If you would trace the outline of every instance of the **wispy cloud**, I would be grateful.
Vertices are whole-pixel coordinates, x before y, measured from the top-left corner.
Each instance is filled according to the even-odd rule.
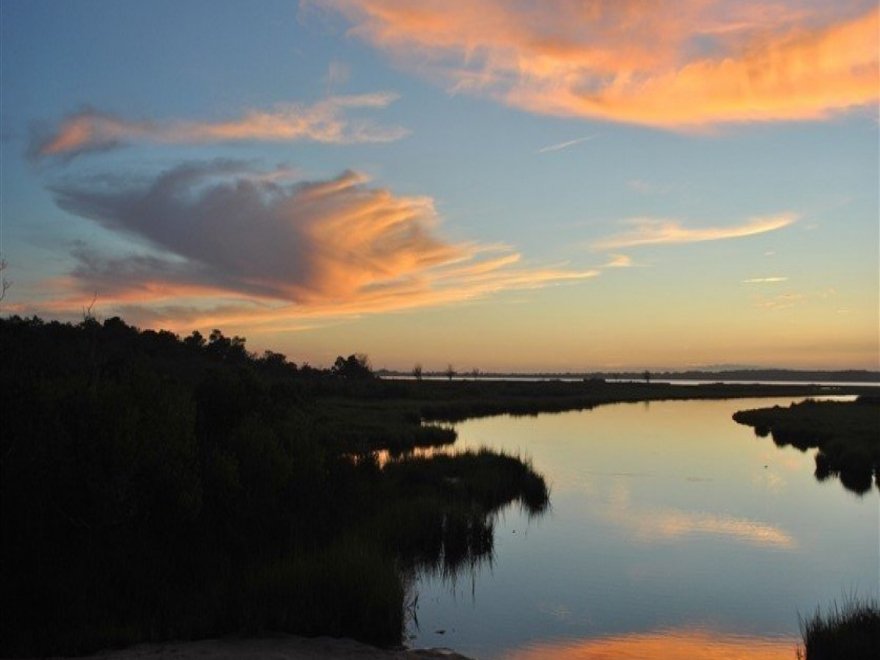
[[[440,221],[431,198],[397,196],[387,189],[370,186],[366,176],[350,171],[328,180],[290,183],[233,160],[178,166],[145,183],[135,184],[123,178],[92,183],[58,185],[51,190],[59,207],[141,244],[132,254],[105,254],[79,246],[72,252],[77,264],[60,288],[67,293],[54,301],[55,309],[80,306],[84,293],[96,291],[105,306],[141,308],[140,318],[151,313],[171,322],[177,319],[247,320],[254,323],[274,323],[311,318],[351,315],[455,303],[506,290],[529,289],[596,277],[597,270],[574,270],[562,265],[529,265],[509,246],[445,241],[438,231]]]
[[[537,153],[545,153],[559,151],[581,143],[595,139],[598,135],[594,135],[586,136],[564,142],[543,147],[544,148],[539,149]]]
[[[612,254],[608,255],[610,260],[601,267],[604,268],[627,268],[632,267],[635,265],[632,260],[628,255],[620,254]]]
[[[697,127],[733,122],[820,120],[853,108],[873,106],[878,100],[878,9],[874,0],[857,0],[845,3],[813,3],[705,0],[643,2],[596,0],[587,3],[570,0],[425,0],[416,4],[403,0],[324,0],[307,4],[339,12],[352,24],[351,33],[390,53],[405,66],[446,82],[452,90],[485,95],[516,107],[543,114],[600,119],[672,128]]]
[[[788,281],[789,277],[779,276],[774,276],[772,277],[751,278],[743,280],[742,279],[742,283],[747,284],[756,284],[779,283]]]
[[[187,120],[155,121],[133,120],[89,109],[67,116],[54,130],[35,132],[28,150],[33,157],[57,157],[70,158],[87,152],[108,150],[137,142],[181,144],[246,141],[308,141],[341,144],[396,141],[409,133],[403,127],[379,125],[370,120],[352,117],[350,112],[365,109],[383,109],[399,97],[389,92],[346,96],[333,96],[312,104],[292,103],[277,106],[271,110],[249,110],[238,118],[214,122]]]
[[[755,300],[755,306],[759,308],[771,310],[778,310],[789,309],[806,301],[807,295],[800,293],[782,293],[771,298],[759,297]]]
[[[690,228],[683,226],[681,222],[676,220],[644,218],[630,220],[626,223],[632,226],[631,230],[596,241],[591,245],[594,250],[608,250],[645,245],[678,244],[740,238],[765,233],[786,227],[797,221],[799,215],[788,212],[770,216],[753,218],[740,225],[720,227]]]

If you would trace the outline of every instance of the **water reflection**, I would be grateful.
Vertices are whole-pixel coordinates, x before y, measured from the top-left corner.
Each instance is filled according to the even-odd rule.
[[[619,484],[610,498],[610,505],[602,514],[608,521],[628,531],[640,542],[656,542],[687,541],[692,537],[700,535],[721,537],[725,539],[757,546],[784,549],[795,549],[798,543],[791,535],[776,526],[744,518],[739,518],[727,515],[702,512],[692,512],[674,508],[653,508],[639,509],[632,506],[629,488]]]
[[[846,489],[862,496],[871,489],[872,480],[880,490],[880,463],[876,459],[875,443],[880,436],[880,407],[875,396],[864,396],[845,406],[841,402],[852,401],[856,397],[828,397],[824,399],[812,399],[790,407],[761,408],[739,412],[734,415],[734,421],[754,427],[754,434],[762,439],[770,435],[776,447],[794,447],[803,452],[819,449],[814,454],[815,467],[814,476],[819,482],[836,476]],[[822,401],[837,401],[838,403],[818,403]]]
[[[667,660],[680,658],[694,660],[793,660],[796,656],[797,640],[793,638],[775,638],[726,635],[705,630],[673,630],[639,633],[590,639],[551,641],[532,644],[504,655],[506,660],[543,660],[550,657],[559,660]]]
[[[424,575],[417,580],[419,629],[411,643],[417,647],[447,646],[472,657],[671,658],[794,658],[799,612],[809,612],[846,590],[872,591],[877,585],[878,499],[876,491],[858,500],[836,485],[818,483],[812,473],[815,456],[756,437],[751,429],[731,421],[737,409],[791,403],[792,399],[653,402],[648,410],[641,404],[605,406],[588,411],[524,418],[498,417],[457,424],[459,438],[451,451],[488,447],[530,457],[536,470],[547,477],[552,491],[552,511],[534,519],[517,507],[501,510],[494,520],[491,570],[476,568],[456,586],[438,576]]]

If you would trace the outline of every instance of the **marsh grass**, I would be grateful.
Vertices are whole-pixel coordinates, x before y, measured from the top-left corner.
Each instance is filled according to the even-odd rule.
[[[835,602],[823,613],[819,607],[809,619],[800,618],[800,626],[804,647],[798,651],[798,657],[807,660],[874,660],[880,656],[880,605],[876,599],[860,599],[854,596],[846,596],[841,604]]]
[[[245,634],[256,634],[268,631],[294,631],[306,635],[348,636],[379,644],[397,643],[403,633],[405,584],[396,559],[375,544],[365,543],[363,538],[349,536],[320,551],[296,552],[274,562],[257,564],[247,572],[241,595],[237,600],[238,616],[237,628]]]
[[[880,399],[875,395],[863,395],[853,402],[825,401],[808,400],[785,407],[776,406],[768,408],[739,411],[732,417],[739,423],[753,426],[758,437],[771,435],[776,446],[792,445],[802,451],[817,447],[815,477],[821,481],[833,476],[839,477],[842,484],[851,491],[862,494],[870,490],[873,474],[879,489],[880,481],[875,478],[880,472]]]
[[[456,439],[453,427],[424,424],[492,414],[538,414],[622,401],[808,394],[819,388],[747,386],[683,386],[593,382],[396,382],[294,365],[276,353],[257,357],[246,351],[244,339],[213,332],[208,340],[196,333],[182,340],[169,331],[141,331],[116,318],[73,325],[14,317],[0,320],[0,389],[4,393],[0,449],[0,656],[69,655],[124,644],[271,630],[295,633],[344,635],[379,643],[399,643],[406,608],[412,609],[405,590],[415,570],[432,570],[448,575],[492,558],[495,515],[505,505],[517,502],[534,516],[548,508],[548,486],[526,460],[488,451],[405,459],[381,465],[370,452],[447,445]]]

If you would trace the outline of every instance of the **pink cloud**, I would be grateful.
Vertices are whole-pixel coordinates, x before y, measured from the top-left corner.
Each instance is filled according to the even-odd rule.
[[[176,120],[160,122],[131,120],[92,110],[86,110],[66,117],[54,131],[37,138],[31,146],[32,153],[38,157],[55,156],[72,156],[91,151],[104,150],[135,142],[187,144],[212,142],[255,141],[309,141],[337,144],[395,141],[406,136],[408,131],[400,127],[379,125],[371,121],[347,116],[352,110],[385,108],[397,98],[395,94],[378,93],[330,97],[313,104],[291,103],[277,106],[271,110],[249,110],[239,118],[215,122]]]
[[[404,66],[444,80],[451,90],[481,94],[536,113],[624,122],[672,128],[698,127],[737,122],[824,119],[836,113],[878,103],[878,7],[868,0],[839,4],[703,0],[644,2],[640,0],[461,0],[426,0],[415,4],[404,0],[328,0],[319,6],[332,8],[349,20],[352,34],[392,54]]]
[[[520,254],[506,246],[448,241],[440,233],[440,221],[430,197],[397,196],[388,189],[370,186],[367,177],[349,170],[330,180],[290,183],[232,160],[176,167],[141,185],[107,180],[100,188],[92,185],[63,185],[52,189],[59,207],[93,221],[112,233],[133,239],[133,253],[108,255],[80,245],[72,252],[77,264],[66,280],[56,282],[56,296],[46,305],[56,312],[78,312],[84,297],[96,292],[104,307],[131,309],[173,325],[175,319],[250,320],[254,323],[277,323],[285,320],[353,315],[450,304],[507,290],[535,288],[594,277],[599,271],[571,269],[563,265],[525,265]]]

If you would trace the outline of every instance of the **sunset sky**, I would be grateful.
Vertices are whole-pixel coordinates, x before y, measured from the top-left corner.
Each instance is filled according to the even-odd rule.
[[[459,370],[561,371],[684,368],[718,365],[877,369],[880,358],[880,230],[878,226],[878,125],[880,14],[875,0],[740,2],[713,0],[336,0],[282,1],[4,0],[0,6],[2,252],[10,287],[1,312],[77,321],[88,305],[99,319],[118,315],[140,327],[244,335],[251,350],[273,348],[295,361],[327,366],[339,354],[366,352],[375,367],[443,369],[450,362]]]

